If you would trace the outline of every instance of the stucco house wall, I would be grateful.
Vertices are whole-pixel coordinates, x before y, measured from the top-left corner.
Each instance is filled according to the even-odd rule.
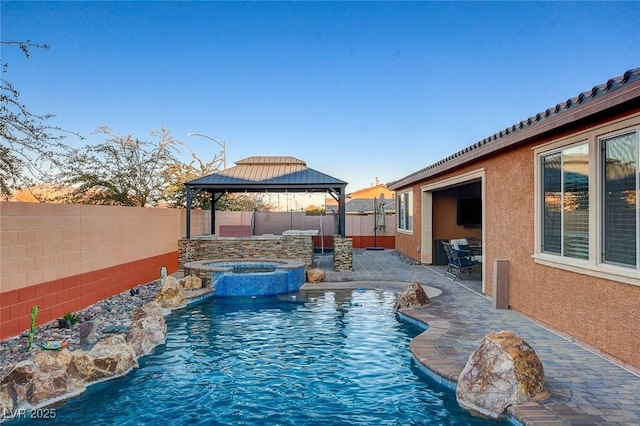
[[[422,230],[421,225],[421,221],[415,219],[421,217],[422,207],[420,201],[420,190],[419,185],[413,185],[411,188],[404,188],[404,192],[409,189],[413,192],[413,228],[410,232],[396,227],[395,247],[397,251],[410,257],[420,261],[423,248],[421,245],[421,236]],[[398,211],[394,217],[398,217]]]
[[[456,238],[459,231],[449,220],[448,225],[441,218],[455,216],[455,209],[444,189],[440,195],[437,190],[428,197],[426,188],[438,187],[438,182],[446,182],[468,174],[482,177],[484,215],[482,233],[484,263],[482,277],[486,294],[492,298],[493,260],[504,259],[509,261],[509,307],[555,331],[572,339],[603,355],[635,369],[640,369],[640,353],[637,338],[640,334],[640,274],[635,272],[602,272],[594,253],[585,268],[555,264],[536,252],[536,209],[540,208],[536,203],[536,170],[539,158],[535,152],[555,144],[561,146],[620,129],[640,126],[640,108],[636,103],[626,110],[618,108],[589,122],[584,120],[571,127],[546,132],[488,155],[469,159],[453,167],[403,186],[389,185],[399,193],[411,187],[414,195],[414,229],[412,233],[398,231],[396,237],[396,249],[406,255],[426,263],[433,263],[434,258],[416,250],[421,244],[426,245],[425,234],[432,240]],[[598,221],[595,199],[589,204],[593,228]],[[433,229],[423,234],[424,227],[423,220],[432,219]],[[432,208],[432,217],[424,213],[425,207]],[[593,164],[591,174],[598,168]]]

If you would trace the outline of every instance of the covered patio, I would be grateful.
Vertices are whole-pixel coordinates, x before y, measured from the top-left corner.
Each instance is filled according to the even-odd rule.
[[[234,235],[216,235],[216,215],[215,204],[223,195],[231,193],[321,193],[328,194],[338,202],[338,209],[336,233],[333,237],[333,262],[336,270],[352,270],[352,240],[346,237],[345,214],[345,190],[348,183],[307,167],[304,161],[288,156],[256,156],[237,161],[236,166],[186,183],[186,237],[180,240],[178,246],[179,270],[188,261],[208,259],[241,259],[250,258],[297,259],[309,267],[313,264],[314,246],[313,239],[315,234],[299,230],[288,230],[279,235],[272,234],[254,235],[252,227],[246,227],[248,232]],[[194,198],[201,191],[208,193],[211,201],[211,233],[192,238],[191,231],[191,211]]]
[[[345,190],[348,183],[341,180],[307,167],[306,162],[290,156],[253,156],[235,162],[236,166],[185,183],[186,191],[186,239],[191,239],[191,210],[194,197],[202,191],[209,194],[211,202],[211,234],[215,234],[215,203],[223,196],[228,193],[327,193],[338,202],[338,234],[345,239]]]

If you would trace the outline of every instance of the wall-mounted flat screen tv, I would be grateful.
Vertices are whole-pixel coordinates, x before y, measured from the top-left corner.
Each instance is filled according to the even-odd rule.
[[[457,225],[467,227],[480,227],[482,224],[482,201],[480,197],[463,196],[459,196],[457,202]]]

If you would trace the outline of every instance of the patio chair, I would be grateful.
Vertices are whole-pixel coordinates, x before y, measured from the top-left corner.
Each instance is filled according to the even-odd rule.
[[[464,254],[464,251],[457,250],[453,247],[452,243],[443,241],[442,243],[448,258],[448,264],[444,274],[445,278],[449,275],[452,277],[454,282],[461,273],[467,273],[469,274],[477,272],[479,263],[469,256]]]
[[[483,259],[482,254],[482,249],[477,247],[480,245],[478,244],[479,240],[473,238],[473,240],[469,240],[468,238],[461,238],[459,239],[453,239],[450,241],[454,249],[458,251],[458,255],[464,257],[468,257],[476,261],[481,263]],[[474,241],[473,247],[470,241]]]

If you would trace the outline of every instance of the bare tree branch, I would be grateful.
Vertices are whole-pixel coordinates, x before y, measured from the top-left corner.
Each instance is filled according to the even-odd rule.
[[[82,138],[79,134],[45,124],[49,120],[55,116],[50,114],[41,115],[30,112],[26,106],[19,99],[21,93],[9,82],[3,77],[0,82],[0,198],[7,199],[13,191],[32,185],[37,182],[49,182],[52,170],[57,166],[56,161],[59,153],[67,150],[68,146],[62,142],[68,133]],[[34,43],[28,41],[0,41],[0,45],[16,46],[25,54],[26,58],[30,57],[30,48],[49,49],[49,45]],[[7,73],[9,64],[2,62],[2,74]]]
[[[181,142],[171,136],[169,131],[164,128],[150,134],[159,140],[155,143],[139,140],[132,135],[122,136],[115,135],[108,127],[102,127],[95,132],[104,135],[108,139],[102,144],[85,146],[84,148],[70,151],[60,163],[59,181],[74,188],[71,194],[67,196],[65,201],[87,204],[95,204],[148,207],[161,205],[166,202],[166,191],[170,184],[167,178],[167,170],[179,163],[176,157]]]

